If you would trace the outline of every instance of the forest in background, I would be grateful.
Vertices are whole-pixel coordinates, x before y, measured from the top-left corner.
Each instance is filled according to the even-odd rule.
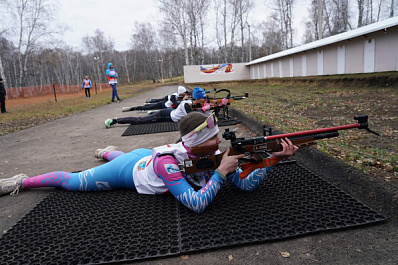
[[[41,86],[56,83],[63,85],[80,84],[83,77],[88,74],[95,83],[106,82],[105,70],[108,62],[113,62],[119,75],[119,84],[129,84],[144,80],[159,82],[162,78],[167,79],[183,75],[183,65],[198,65],[245,62],[330,36],[396,16],[398,12],[398,0],[308,0],[308,15],[305,22],[305,33],[302,40],[298,40],[295,34],[297,29],[292,22],[297,10],[297,0],[272,0],[266,1],[273,10],[272,15],[264,18],[262,22],[250,26],[250,15],[254,8],[265,8],[256,6],[253,0],[158,0],[159,13],[162,18],[160,23],[148,22],[129,25],[132,29],[128,51],[119,51],[115,49],[115,40],[105,36],[101,28],[83,37],[79,48],[72,47],[58,39],[67,28],[57,25],[57,2],[50,0],[0,0],[0,16],[12,18],[12,28],[7,28],[0,24],[0,75],[5,81],[5,87]],[[210,17],[215,18],[214,25],[210,24]]]

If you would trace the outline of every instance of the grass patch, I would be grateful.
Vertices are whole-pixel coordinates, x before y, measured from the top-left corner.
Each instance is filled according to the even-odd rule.
[[[57,102],[55,102],[53,95],[49,95],[40,97],[20,98],[6,100],[6,107],[9,114],[4,114],[0,116],[0,136],[49,121],[92,109],[109,104],[111,104],[111,88],[103,88],[101,92],[98,88],[95,95],[95,90],[91,90],[91,98],[86,100],[84,90],[74,94],[57,94]],[[180,77],[164,83],[142,82],[131,85],[118,87],[118,93],[120,98],[125,98],[132,97],[138,94],[149,91],[163,85],[171,85],[181,83],[184,78]]]
[[[272,125],[285,132],[294,132],[356,123],[353,118],[355,115],[368,114],[370,127],[383,135],[378,137],[365,131],[353,130],[341,131],[339,138],[318,141],[318,148],[323,151],[345,161],[349,164],[366,172],[387,181],[394,181],[398,183],[398,171],[397,166],[398,142],[397,138],[398,130],[398,72],[386,73],[364,74],[338,76],[326,76],[310,78],[288,78],[260,80],[252,80],[244,82],[229,82],[205,84],[194,84],[207,90],[215,87],[219,89],[229,89],[233,96],[243,95],[247,91],[250,98],[234,102],[233,107],[264,123]],[[221,91],[216,97],[223,96]]]

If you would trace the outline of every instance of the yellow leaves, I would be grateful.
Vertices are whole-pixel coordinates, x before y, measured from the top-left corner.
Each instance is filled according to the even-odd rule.
[[[280,252],[281,256],[285,258],[290,258],[290,253],[288,252]]]

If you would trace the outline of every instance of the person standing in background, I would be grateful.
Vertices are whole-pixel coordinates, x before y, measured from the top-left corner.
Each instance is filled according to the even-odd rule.
[[[106,70],[106,74],[108,78],[109,84],[111,85],[112,89],[112,102],[115,102],[115,97],[117,98],[117,102],[120,102],[121,100],[118,95],[116,86],[117,82],[118,75],[114,69],[113,65],[112,63],[108,63],[108,69]]]
[[[84,81],[83,79],[82,90],[84,87],[85,91],[86,98],[90,98],[91,94],[90,96],[90,89],[92,88],[92,84],[90,79],[88,79],[88,75],[87,77],[86,75]]]
[[[0,78],[0,99],[1,113],[9,113],[6,111],[5,104],[5,100],[6,92],[5,88],[3,84],[3,80],[4,79]]]

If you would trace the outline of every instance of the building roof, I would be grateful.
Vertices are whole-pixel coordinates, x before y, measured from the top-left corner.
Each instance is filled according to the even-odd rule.
[[[398,25],[398,17],[394,17],[359,28],[339,34],[326,38],[309,43],[293,48],[254,60],[246,64],[246,66],[252,65],[264,62],[278,58],[301,52],[339,42],[350,39],[370,33],[380,30],[384,30],[391,27]]]

